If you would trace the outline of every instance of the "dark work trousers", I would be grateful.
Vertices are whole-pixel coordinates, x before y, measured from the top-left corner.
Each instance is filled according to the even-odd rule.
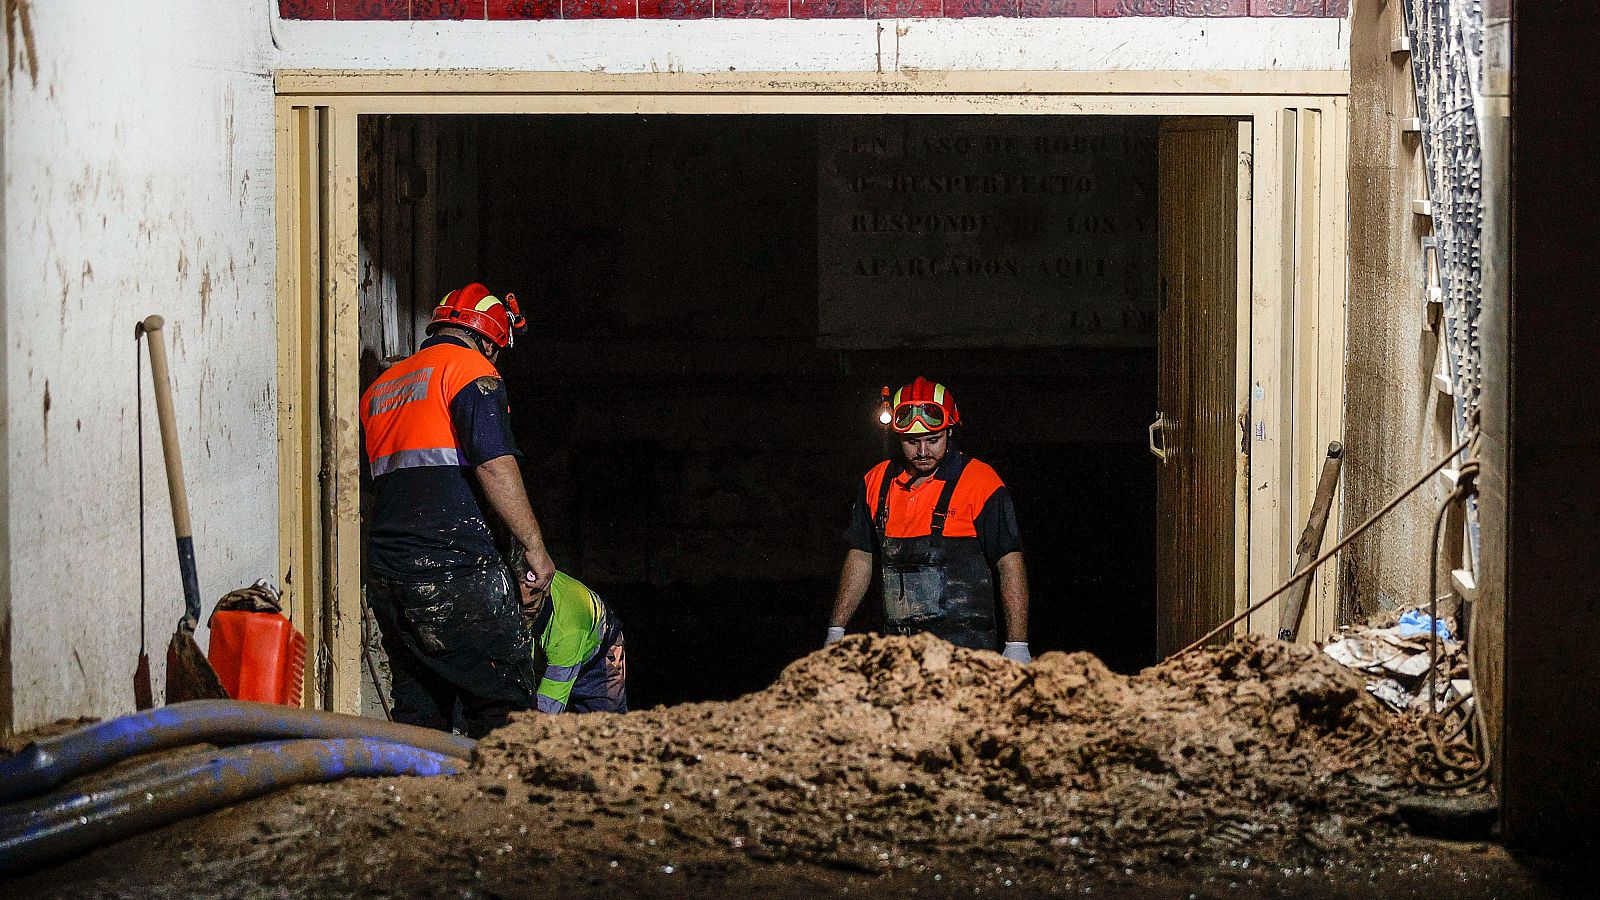
[[[614,614],[608,613],[605,633],[600,647],[592,658],[579,671],[566,710],[574,713],[597,712],[627,713],[625,640],[621,627]]]
[[[367,597],[379,626],[392,675],[393,714],[396,721],[449,731],[456,702],[460,702],[468,736],[479,737],[506,723],[509,712],[534,708],[535,681],[532,658],[532,637],[527,631],[505,567],[497,565],[428,583],[416,584],[368,578]]]

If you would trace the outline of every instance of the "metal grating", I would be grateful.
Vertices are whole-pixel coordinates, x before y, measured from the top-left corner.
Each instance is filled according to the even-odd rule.
[[[1479,128],[1482,94],[1480,60],[1483,44],[1483,13],[1481,0],[1405,0],[1402,7],[1410,50],[1434,235],[1433,263],[1438,276],[1442,305],[1441,329],[1455,409],[1455,434],[1468,435],[1475,429],[1481,395],[1482,363],[1480,332],[1483,208],[1481,146]],[[1469,543],[1475,564],[1478,546],[1478,526],[1475,503],[1468,506]],[[1425,294],[1430,285],[1424,283],[1419,289]]]

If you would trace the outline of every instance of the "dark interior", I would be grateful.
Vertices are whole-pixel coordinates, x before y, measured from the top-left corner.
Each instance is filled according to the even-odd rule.
[[[994,465],[1013,492],[1024,535],[1032,593],[1032,650],[1087,650],[1125,672],[1154,662],[1155,461],[1144,449],[1144,426],[1155,410],[1155,347],[977,346],[841,348],[819,340],[819,116],[518,116],[472,120],[475,207],[447,240],[458,251],[438,263],[441,286],[472,279],[522,296],[532,323],[531,335],[502,359],[529,489],[557,564],[599,592],[626,623],[633,706],[728,698],[766,686],[784,666],[821,644],[843,550],[840,534],[859,478],[885,454],[885,440],[875,421],[879,389],[923,374],[949,384],[965,416],[962,448]],[[877,610],[870,593],[851,630],[870,630]]]

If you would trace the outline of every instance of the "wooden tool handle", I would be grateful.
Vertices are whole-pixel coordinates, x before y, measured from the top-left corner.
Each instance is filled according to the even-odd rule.
[[[155,400],[175,531],[178,539],[192,537],[192,529],[173,407],[168,362],[163,340],[164,319],[158,315],[151,315],[143,323],[151,365]]]
[[[150,357],[154,390],[176,542],[181,581],[185,599],[185,615],[179,626],[192,631],[197,625],[201,610],[189,507],[174,415],[168,364],[162,336],[164,321],[159,315],[152,315],[142,322]]]
[[[1319,555],[1332,502],[1342,466],[1343,444],[1334,440],[1329,445],[1308,521],[1296,547],[1297,556],[1293,572],[1300,572]],[[1281,612],[1279,635],[1280,640],[1292,641],[1297,639],[1301,614],[1312,586],[1312,579],[1308,574],[1292,591]]]

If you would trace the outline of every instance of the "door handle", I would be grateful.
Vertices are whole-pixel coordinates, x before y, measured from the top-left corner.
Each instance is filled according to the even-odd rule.
[[[1164,413],[1158,413],[1157,419],[1148,426],[1148,443],[1150,452],[1164,463],[1168,460],[1169,452],[1165,447],[1164,440]],[[1157,432],[1162,432],[1162,438],[1158,446]]]

